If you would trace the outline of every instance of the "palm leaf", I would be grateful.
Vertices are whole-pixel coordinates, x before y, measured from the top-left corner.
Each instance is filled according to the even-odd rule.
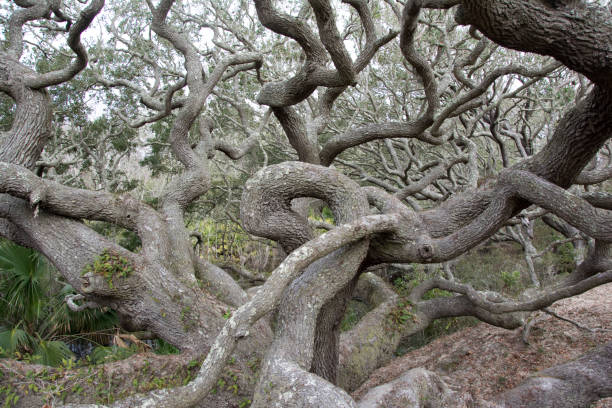
[[[41,255],[30,249],[19,246],[11,242],[2,242],[0,246],[0,293],[4,296],[0,310],[0,320],[12,323],[23,320],[28,325],[33,324],[40,318],[43,311],[45,296],[45,290],[48,286],[49,276],[49,269],[45,260]]]
[[[25,331],[17,327],[6,329],[0,333],[0,347],[2,350],[2,355],[8,357],[13,355],[16,351],[31,348],[32,344],[34,343],[34,339]]]
[[[110,337],[107,333],[114,329],[118,324],[118,319],[116,315],[113,311],[103,311],[99,309],[88,309],[77,312],[70,310],[67,306],[64,300],[65,296],[76,293],[71,285],[65,285],[62,289],[50,302],[50,308],[51,312],[45,322],[39,327],[39,331],[49,336],[54,335],[60,336],[73,335],[80,333],[87,333],[86,337],[95,342],[103,343],[107,343]]]
[[[41,339],[35,346],[34,353],[32,357],[35,362],[41,364],[53,366],[58,366],[62,364],[62,362],[70,359],[74,357],[73,354],[65,343],[60,341],[46,341]]]

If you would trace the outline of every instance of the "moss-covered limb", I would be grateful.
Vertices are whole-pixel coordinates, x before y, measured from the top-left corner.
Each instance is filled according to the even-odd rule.
[[[399,295],[385,287],[386,300],[380,303],[368,313],[349,331],[342,334],[340,346],[341,354],[339,377],[339,385],[348,390],[355,390],[375,370],[390,361],[395,355],[400,345],[411,336],[427,329],[438,319],[470,316],[500,327],[511,329],[519,327],[523,324],[523,314],[517,313],[495,314],[474,306],[466,296],[455,296],[450,292],[437,289],[430,284],[436,280],[429,280],[415,287],[411,283],[400,282],[398,289]],[[364,279],[361,286],[372,280],[379,285],[383,283],[379,277]],[[380,288],[371,292],[381,292]],[[367,292],[362,288],[361,293]],[[372,299],[378,299],[375,295]]]
[[[393,357],[399,345],[403,339],[426,328],[432,320],[417,310],[410,303],[397,296],[382,303],[362,318],[356,326],[348,332],[342,333],[340,343],[340,359],[338,383],[343,389],[354,390],[365,381],[374,370],[389,362]]]
[[[368,271],[360,276],[355,290],[354,297],[361,299],[367,303],[373,308],[378,306],[396,296],[396,294],[388,283],[383,279],[374,273]]]

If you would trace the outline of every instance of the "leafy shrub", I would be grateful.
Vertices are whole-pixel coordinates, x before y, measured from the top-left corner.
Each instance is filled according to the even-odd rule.
[[[89,357],[90,361],[95,364],[100,364],[110,362],[117,361],[125,359],[138,352],[137,347],[133,345],[127,348],[119,347],[114,345],[112,346],[99,346],[95,348],[92,352]]]
[[[161,355],[179,354],[180,352],[177,348],[163,340],[164,339],[155,339],[153,348],[155,353]]]
[[[576,263],[575,259],[576,257],[576,253],[574,247],[572,243],[567,242],[561,245],[557,248],[556,255],[555,264],[557,269],[560,274],[571,273],[575,269]]]
[[[515,288],[520,284],[521,280],[521,275],[520,271],[516,270],[512,271],[513,272],[502,271],[501,276],[501,278],[504,283],[504,288],[508,289],[512,289],[511,290]]]

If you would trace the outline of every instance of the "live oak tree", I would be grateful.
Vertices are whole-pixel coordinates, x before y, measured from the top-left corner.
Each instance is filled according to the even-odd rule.
[[[81,295],[68,300],[72,308],[108,306],[117,312],[125,330],[146,330],[178,347],[188,358],[205,358],[196,379],[181,387],[128,397],[112,406],[222,406],[224,395],[210,395],[230,356],[243,372],[254,358],[262,361],[252,393],[252,406],[375,407],[396,392],[392,384],[356,402],[347,394],[390,359],[401,341],[441,317],[472,316],[499,327],[516,328],[524,324],[525,312],[543,309],[555,302],[612,280],[612,196],[598,190],[585,193],[569,187],[602,183],[612,176],[610,162],[612,30],[611,12],[601,4],[528,0],[419,0],[374,2],[314,0],[282,4],[268,0],[179,3],[168,1],[104,5],[103,0],[82,4],[48,0],[18,0],[5,10],[5,43],[0,55],[0,90],[15,102],[11,125],[0,137],[0,236],[42,252]],[[528,264],[535,256],[529,242],[529,220],[547,213],[550,225],[591,243],[583,260],[565,280],[515,301],[456,281],[450,275],[425,281],[402,300],[380,277],[366,272],[379,264],[441,263],[453,260],[506,227],[511,238],[523,243]],[[195,254],[185,220],[192,205],[211,190],[213,165],[249,174],[240,202],[240,224],[250,234],[277,242],[287,256],[257,291],[248,295],[227,272]],[[549,379],[536,379],[490,403],[502,406],[525,406],[520,395],[540,395],[533,406],[585,406],[609,394],[609,345],[574,363],[554,368]],[[75,92],[99,89],[109,107],[97,126],[54,122],[50,91],[80,75],[90,82]],[[167,182],[151,201],[123,192],[116,182],[121,153],[140,149],[148,154],[155,171],[168,173]],[[467,397],[451,393],[432,373],[418,371],[400,385],[424,400],[457,407]],[[338,326],[355,291],[371,298],[374,308],[351,330],[340,335]],[[96,220],[136,233],[140,250],[128,251],[92,228]],[[49,169],[81,163],[83,157],[90,162],[97,181],[78,184]],[[107,21],[91,63],[81,38],[97,18]],[[334,225],[309,222],[305,214],[316,204],[306,198],[321,200],[333,211]],[[64,54],[64,65],[38,71],[32,55]],[[388,331],[388,318],[401,308],[415,319]],[[435,287],[456,295],[428,300],[424,294]],[[231,162],[258,153],[266,157],[242,167]],[[39,36],[38,51],[24,52],[30,35]],[[599,373],[599,381],[582,388],[588,370]],[[53,139],[62,125],[65,149]],[[154,134],[145,140],[132,129],[143,129]],[[58,45],[60,36],[70,51]],[[329,230],[319,235],[314,226]]]

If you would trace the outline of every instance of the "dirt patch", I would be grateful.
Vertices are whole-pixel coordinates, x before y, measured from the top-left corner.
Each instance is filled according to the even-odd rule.
[[[452,389],[470,392],[476,397],[487,399],[516,386],[531,374],[545,368],[563,363],[575,358],[595,347],[612,341],[612,283],[599,287],[576,297],[557,302],[550,309],[560,315],[593,329],[606,329],[592,332],[580,329],[575,326],[540,312],[535,315],[536,322],[532,327],[528,345],[522,341],[522,329],[510,331],[498,328],[482,323],[436,340],[422,348],[409,353],[378,370],[352,395],[359,400],[370,388],[393,380],[408,370],[417,367],[423,367],[439,373]],[[612,408],[612,397],[599,402],[596,408]]]

